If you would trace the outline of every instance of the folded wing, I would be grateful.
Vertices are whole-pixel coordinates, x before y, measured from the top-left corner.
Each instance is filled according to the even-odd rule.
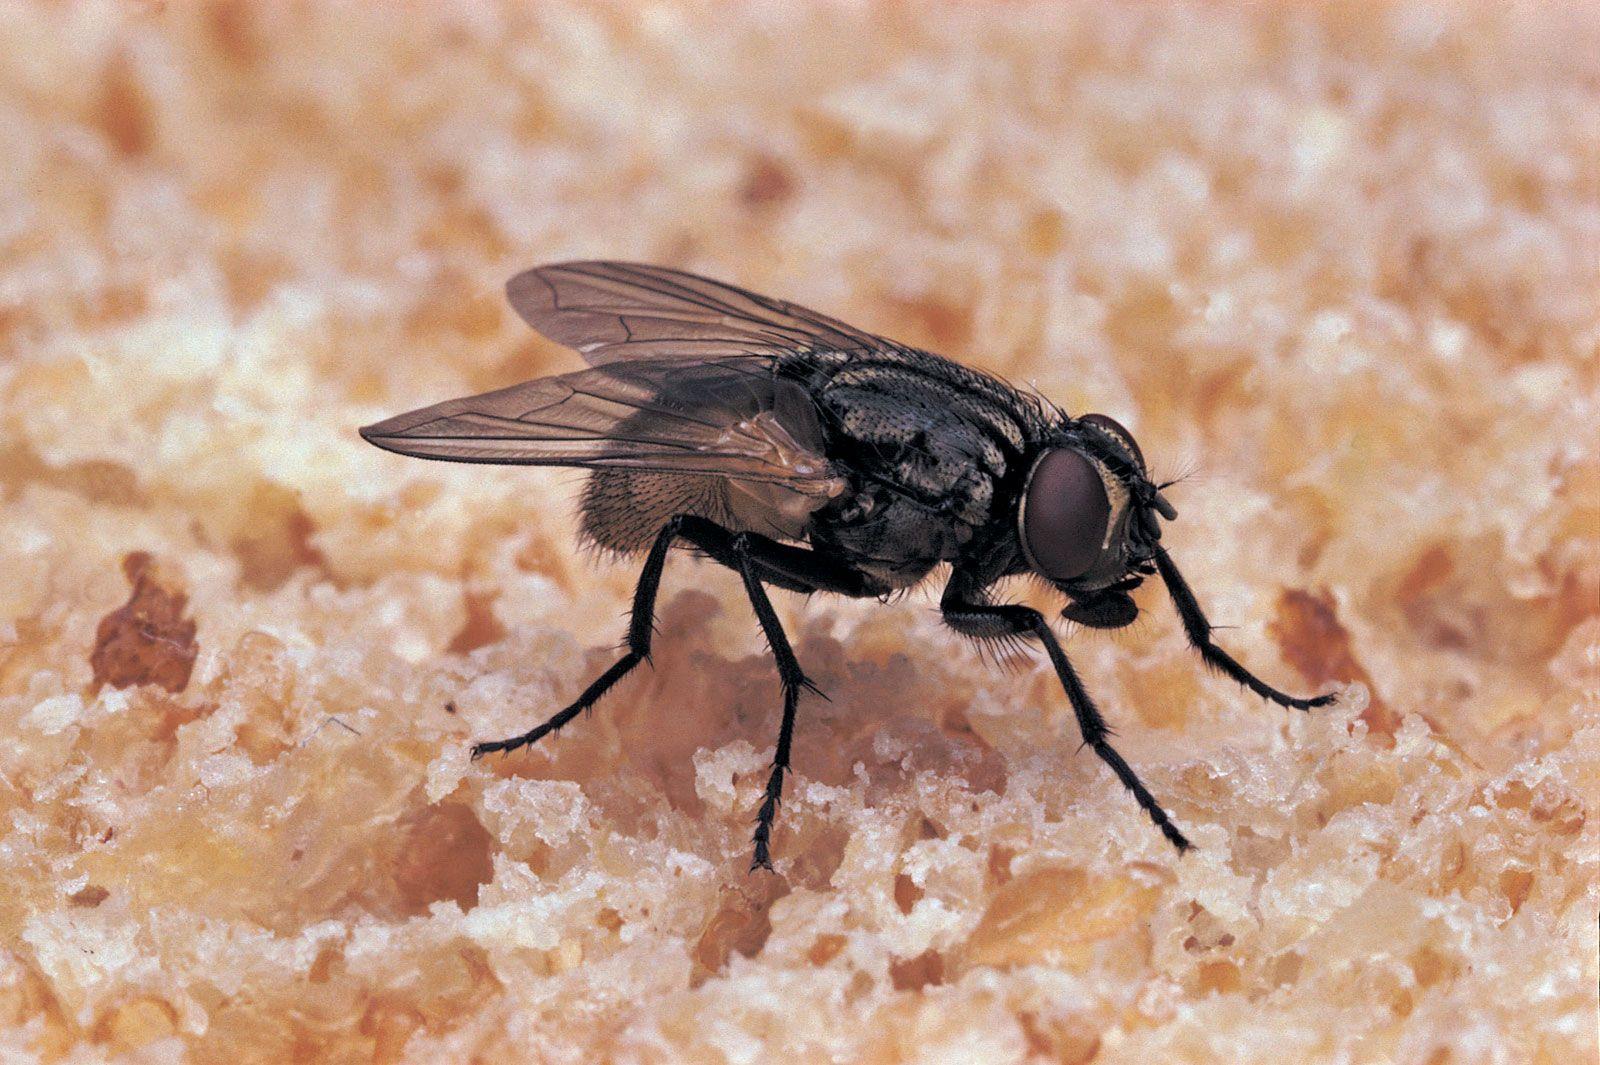
[[[578,352],[594,367],[624,361],[672,358],[709,359],[755,354],[778,355],[820,350],[855,351],[884,346],[890,342],[809,309],[689,273],[653,265],[604,261],[579,261],[540,266],[515,276],[507,285],[508,300],[523,319],[543,335]]]
[[[537,380],[412,411],[361,429],[362,436],[377,446],[406,455],[463,462],[567,466],[715,475],[742,481],[777,483],[806,495],[824,498],[837,494],[844,484],[822,453],[822,433],[815,406],[801,385],[774,375],[770,358],[744,358],[697,362],[662,360],[630,361]]]

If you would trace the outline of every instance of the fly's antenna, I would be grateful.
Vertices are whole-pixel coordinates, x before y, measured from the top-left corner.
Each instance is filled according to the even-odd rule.
[[[1164,491],[1169,488],[1186,482],[1196,477],[1200,472],[1200,465],[1198,461],[1191,459],[1184,464],[1175,475],[1155,485],[1158,491]]]
[[[1141,474],[1137,473],[1128,482],[1130,491],[1141,512],[1141,525],[1151,541],[1160,539],[1160,531],[1153,518],[1149,518],[1149,512],[1153,511],[1169,522],[1177,517],[1177,511],[1161,493],[1165,485],[1158,486]]]

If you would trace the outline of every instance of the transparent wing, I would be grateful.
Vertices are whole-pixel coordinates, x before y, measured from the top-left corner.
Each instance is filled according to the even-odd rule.
[[[763,357],[694,362],[655,360],[621,363],[528,382],[500,390],[436,404],[361,429],[361,436],[380,447],[406,455],[466,462],[572,466],[715,475],[739,480],[781,484],[807,495],[833,496],[843,485],[822,453],[822,435],[816,410],[803,386],[772,374],[771,360]]]
[[[778,355],[817,349],[851,351],[891,345],[888,341],[812,310],[682,271],[652,265],[603,261],[582,261],[536,267],[514,277],[507,285],[508,300],[521,317],[541,334],[578,352],[594,367],[622,361],[685,358],[709,359],[752,354]]]

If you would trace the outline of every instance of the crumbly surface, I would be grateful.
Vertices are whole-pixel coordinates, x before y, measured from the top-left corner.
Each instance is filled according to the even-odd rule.
[[[0,863],[0,1056],[12,1061],[263,1062],[1570,1062],[1595,1060],[1600,651],[1600,463],[1598,459],[1600,24],[1588,5],[1020,6],[250,3],[6,3],[0,22]],[[1067,644],[1130,760],[1199,846],[1181,861],[1089,751],[1043,661],[988,662],[941,627],[926,593],[883,604],[776,596],[804,664],[831,700],[804,699],[772,876],[748,875],[749,833],[779,720],[774,672],[732,575],[684,557],[668,566],[655,663],[553,742],[507,759],[469,764],[468,741],[519,732],[571,699],[615,654],[635,569],[576,549],[571,473],[423,464],[365,446],[354,428],[405,408],[580,365],[524,328],[501,302],[503,280],[525,265],[586,255],[698,268],[1033,384],[1072,411],[1103,410],[1133,428],[1182,515],[1166,536],[1233,652],[1268,679],[1305,693],[1340,684],[1343,702],[1314,715],[1281,711],[1198,669],[1158,587],[1142,589],[1137,627]]]

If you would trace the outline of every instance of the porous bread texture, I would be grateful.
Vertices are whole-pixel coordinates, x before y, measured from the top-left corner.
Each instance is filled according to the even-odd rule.
[[[1587,5],[1117,6],[261,4],[235,2],[5,4],[0,25],[0,727],[0,1057],[41,1061],[718,1062],[1570,1062],[1595,1060],[1600,468],[1597,458],[1597,22]],[[1031,383],[1072,411],[1104,410],[1134,429],[1182,514],[1166,537],[1232,650],[1267,679],[1303,693],[1343,684],[1337,707],[1286,713],[1199,669],[1156,586],[1127,633],[1073,633],[1067,646],[1130,760],[1198,846],[1181,860],[1080,740],[1053,675],[1037,657],[996,668],[942,627],[926,594],[881,604],[776,596],[805,666],[830,699],[804,698],[771,876],[747,874],[751,823],[777,731],[778,687],[734,578],[684,556],[668,565],[654,665],[538,750],[470,765],[467,743],[523,730],[573,697],[614,655],[636,567],[587,558],[575,547],[571,474],[405,461],[361,443],[354,427],[413,406],[579,365],[514,320],[499,289],[520,267],[584,255],[696,267]]]

